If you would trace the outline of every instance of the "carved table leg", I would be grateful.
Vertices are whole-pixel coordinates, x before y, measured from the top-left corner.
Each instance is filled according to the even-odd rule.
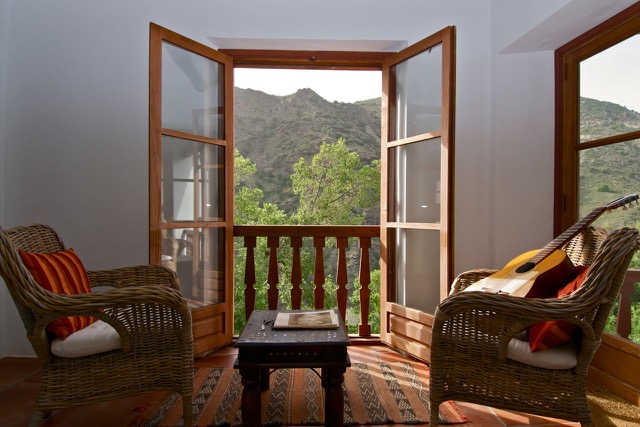
[[[262,392],[268,390],[270,386],[270,370],[267,368],[265,368],[260,370],[260,391]]]
[[[241,382],[243,387],[241,403],[242,415],[242,426],[261,426],[261,407],[260,376],[260,370],[257,368],[240,368]]]
[[[344,398],[342,385],[344,381],[344,374],[347,368],[343,366],[341,367],[324,368],[322,374],[323,385],[325,389],[325,426],[343,426],[344,410]]]

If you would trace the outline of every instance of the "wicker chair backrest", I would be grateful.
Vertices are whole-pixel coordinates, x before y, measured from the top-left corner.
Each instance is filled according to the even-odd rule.
[[[24,265],[18,251],[19,249],[34,253],[48,253],[57,252],[65,249],[63,242],[51,227],[39,224],[29,224],[5,230],[0,227],[0,273],[6,284],[17,308],[28,334],[32,334],[35,323],[33,308],[47,291],[40,287],[35,281]]]
[[[603,241],[605,240],[609,233],[607,230],[602,228],[588,227],[568,242],[564,249],[574,265],[591,265],[598,250]]]

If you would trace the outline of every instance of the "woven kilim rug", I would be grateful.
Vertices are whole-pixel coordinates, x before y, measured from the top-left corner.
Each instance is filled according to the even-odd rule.
[[[355,363],[346,371],[344,386],[344,425],[385,424],[412,424],[429,423],[428,367],[422,364],[402,362],[398,363]],[[278,369],[270,375],[270,389],[262,394],[262,424],[270,426],[283,425],[322,425],[324,418],[324,394],[318,375],[312,369]],[[194,426],[229,426],[242,425],[241,404],[242,387],[238,371],[232,368],[200,368],[195,371],[193,404]],[[182,425],[182,399],[173,393],[145,423],[146,427]],[[466,423],[467,419],[451,401],[440,405],[440,424]]]

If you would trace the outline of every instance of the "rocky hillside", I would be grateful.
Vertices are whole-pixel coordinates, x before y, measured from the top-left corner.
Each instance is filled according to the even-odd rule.
[[[264,190],[266,202],[273,202],[289,213],[295,210],[296,200],[291,190],[290,177],[293,171],[293,166],[302,157],[308,160],[317,153],[322,142],[334,142],[340,138],[345,138],[347,147],[358,152],[363,163],[368,163],[380,157],[380,98],[354,103],[328,102],[310,89],[302,89],[293,94],[285,96],[270,95],[256,90],[235,88],[235,145],[243,156],[251,159],[257,166],[256,185]]]
[[[580,142],[586,142],[609,136],[640,130],[640,113],[626,108],[620,105],[609,102],[582,97],[580,104]]]

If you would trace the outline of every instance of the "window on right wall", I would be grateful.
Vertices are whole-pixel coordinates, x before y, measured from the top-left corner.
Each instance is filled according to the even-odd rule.
[[[555,53],[556,114],[555,221],[554,231],[556,236],[599,207],[604,206],[622,196],[640,192],[640,81],[638,77],[640,68],[640,2],[636,4],[561,47]],[[630,316],[631,332],[620,334],[640,344],[640,283],[628,290],[630,307],[615,307],[607,328],[608,332],[617,333],[618,310],[622,317]],[[640,228],[640,207],[622,212],[606,213],[598,218],[592,225],[612,230],[625,226]],[[636,254],[630,269],[640,269],[640,259]]]

